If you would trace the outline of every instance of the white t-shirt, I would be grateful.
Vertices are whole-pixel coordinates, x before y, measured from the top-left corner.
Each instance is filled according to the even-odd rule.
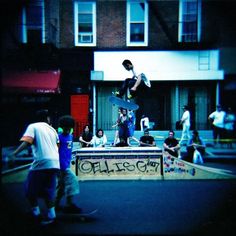
[[[91,141],[91,143],[92,143],[94,147],[101,147],[101,146],[106,144],[107,142],[107,138],[105,134],[104,133],[102,137],[100,137],[100,138],[95,135],[93,137]]]
[[[34,159],[34,160],[30,168],[32,170],[43,169],[60,168],[59,161],[58,145],[59,141],[58,135],[55,129],[48,124],[44,122],[36,122],[38,123],[33,123],[28,126],[22,138],[21,137],[21,141],[25,141],[30,143],[32,144],[32,148]]]
[[[181,120],[183,121],[183,125],[190,126],[190,113],[187,109],[183,114]]]
[[[137,70],[133,70],[132,73],[134,76],[138,76],[142,73],[135,71]]]
[[[213,119],[213,125],[220,128],[224,128],[224,120],[226,113],[223,111],[215,111],[209,115],[209,118]]]

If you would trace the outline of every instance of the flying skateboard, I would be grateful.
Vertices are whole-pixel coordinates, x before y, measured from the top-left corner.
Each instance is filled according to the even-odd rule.
[[[136,103],[126,101],[121,98],[114,96],[110,96],[109,98],[109,102],[120,107],[130,110],[137,110],[139,107],[139,105],[135,104]]]
[[[72,220],[77,220],[82,222],[86,222],[91,221],[94,219],[93,216],[98,210],[99,209],[94,209],[96,210],[93,210],[89,212],[73,213],[64,211],[60,212],[57,213],[57,219]]]

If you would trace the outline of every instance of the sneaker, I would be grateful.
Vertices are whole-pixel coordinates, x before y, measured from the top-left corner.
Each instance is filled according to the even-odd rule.
[[[41,221],[41,225],[46,225],[54,223],[55,219],[56,218],[52,218],[46,217],[45,219],[44,217]]]
[[[120,97],[120,92],[118,91],[114,91],[116,92],[112,92],[113,95],[119,97]]]
[[[151,86],[150,80],[142,73],[141,76],[142,81],[144,82],[146,86],[150,88]]]
[[[128,99],[132,99],[133,97],[131,94],[127,96]]]

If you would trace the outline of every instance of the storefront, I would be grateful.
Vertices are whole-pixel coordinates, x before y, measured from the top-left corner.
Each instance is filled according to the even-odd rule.
[[[138,97],[135,102],[139,104],[140,107],[136,114],[137,121],[141,118],[142,114],[146,114],[154,124],[154,129],[163,130],[174,129],[176,121],[180,119],[182,115],[182,107],[188,103],[192,117],[192,128],[203,129],[209,129],[207,118],[215,104],[221,102],[220,93],[221,82],[224,78],[224,72],[219,69],[219,50],[192,50],[190,51],[120,51],[116,52],[100,51],[94,52],[94,70],[91,74],[91,79],[93,83],[94,117],[94,126],[101,127],[108,131],[115,122],[117,118],[117,107],[112,105],[108,102],[108,98],[122,83],[124,79],[132,76],[131,72],[125,70],[122,65],[122,62],[125,58],[131,60],[134,66],[134,70],[138,74],[142,72],[151,80],[152,86],[149,92],[144,93],[142,97]],[[139,129],[138,122],[135,129]]]

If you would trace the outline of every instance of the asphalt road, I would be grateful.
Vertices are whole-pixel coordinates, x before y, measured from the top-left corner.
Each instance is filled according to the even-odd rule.
[[[86,211],[98,209],[98,212],[94,215],[95,219],[89,222],[82,222],[74,218],[62,220],[58,220],[55,224],[45,227],[33,224],[27,217],[25,213],[30,209],[27,201],[24,196],[24,189],[22,183],[14,183],[2,184],[1,205],[1,235],[72,235],[70,234],[82,235],[86,234],[93,235],[188,235],[197,235],[210,235],[214,234],[223,235],[230,235],[236,232],[235,216],[236,204],[236,180],[188,180],[152,181],[148,180],[138,181],[125,180],[121,181],[88,181],[80,182],[80,188],[81,192],[77,203]]]

